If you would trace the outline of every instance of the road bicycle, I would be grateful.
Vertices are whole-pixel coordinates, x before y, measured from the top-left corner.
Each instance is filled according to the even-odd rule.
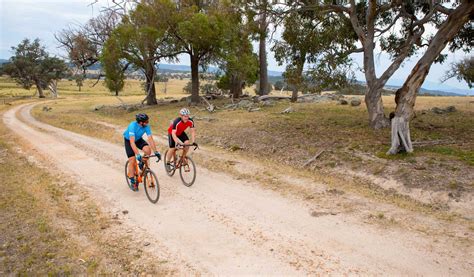
[[[158,179],[155,174],[150,168],[148,163],[150,158],[157,157],[156,155],[146,155],[142,157],[147,160],[142,162],[144,167],[140,168],[137,161],[135,168],[135,181],[138,187],[142,182],[147,196],[150,202],[155,203],[159,200],[160,194],[160,189]],[[129,160],[125,164],[125,177],[129,188],[133,188],[129,178],[128,170]],[[157,162],[161,161],[158,158]]]
[[[193,185],[195,181],[196,177],[196,169],[195,164],[191,157],[183,155],[184,147],[194,147],[194,151],[199,148],[197,144],[183,144],[176,148],[175,156],[173,156],[171,161],[166,162],[166,159],[169,149],[164,153],[165,160],[164,165],[167,175],[171,177],[175,174],[176,170],[179,170],[179,174],[182,181],[185,186],[189,187]]]

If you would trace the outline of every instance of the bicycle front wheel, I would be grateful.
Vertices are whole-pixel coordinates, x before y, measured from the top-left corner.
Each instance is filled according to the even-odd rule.
[[[159,200],[160,194],[160,189],[159,185],[158,180],[154,172],[148,169],[144,175],[144,186],[147,197],[148,198],[150,202],[155,203]]]
[[[179,173],[182,181],[185,186],[189,187],[193,185],[195,181],[196,177],[196,169],[195,165],[193,161],[190,157],[186,157],[183,162],[179,168]]]

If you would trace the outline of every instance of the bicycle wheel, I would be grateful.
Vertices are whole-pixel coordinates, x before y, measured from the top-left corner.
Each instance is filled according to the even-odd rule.
[[[132,189],[129,177],[128,176],[128,170],[129,160],[127,160],[127,162],[125,164],[125,176],[127,184],[130,189]]]
[[[144,176],[144,186],[147,197],[148,198],[150,202],[155,203],[158,201],[160,194],[160,189],[159,185],[158,180],[154,172],[150,170],[147,170]]]
[[[179,173],[182,181],[185,186],[189,187],[193,185],[195,181],[196,177],[196,169],[195,165],[193,161],[189,156],[185,160],[184,164],[181,165],[179,169]]]
[[[165,154],[164,155],[164,163],[165,170],[168,176],[172,177],[175,173],[176,169],[175,166],[175,162],[172,160],[170,165],[167,165],[167,161],[166,158],[169,150],[166,150]]]

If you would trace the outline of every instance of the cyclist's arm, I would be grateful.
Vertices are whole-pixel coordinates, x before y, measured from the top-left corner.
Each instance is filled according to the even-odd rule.
[[[191,128],[191,143],[192,145],[195,141],[195,128]]]
[[[183,142],[178,138],[176,134],[176,130],[174,130],[176,129],[172,130],[172,137],[176,144],[183,144]]]
[[[154,152],[158,152],[157,148],[152,135],[149,135],[148,137],[148,141],[153,151]]]
[[[135,155],[138,155],[139,153],[139,151],[135,143],[135,138],[134,136],[130,136],[130,140],[129,138],[130,144],[131,145],[133,152],[134,150]]]

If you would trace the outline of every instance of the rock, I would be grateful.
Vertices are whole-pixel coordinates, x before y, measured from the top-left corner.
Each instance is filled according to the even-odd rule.
[[[128,106],[127,108],[126,106],[126,111],[129,112],[139,111],[137,110],[139,109],[135,106]]]
[[[237,105],[238,108],[250,108],[253,104],[254,103],[248,100],[241,100]]]
[[[437,114],[442,114],[455,112],[456,110],[455,106],[449,106],[445,108],[443,108],[435,107],[431,109],[431,111]]]
[[[173,100],[171,100],[170,103],[177,103],[180,101],[175,99]]]
[[[187,101],[188,97],[184,97],[179,100],[181,102]]]
[[[348,105],[348,101],[344,99],[340,99],[339,102],[339,104],[344,105]]]
[[[145,246],[149,246],[150,244],[150,242],[144,242],[143,246],[144,245]]]
[[[264,101],[260,104],[263,106],[273,106],[275,105],[275,101],[271,100],[268,100]]]
[[[94,109],[96,111],[97,111],[105,107],[104,105],[97,105],[99,106],[95,106]]]
[[[47,106],[43,106],[43,111],[48,112],[52,110],[52,108]]]
[[[128,210],[124,210],[121,212],[125,215],[129,213],[129,211]]]
[[[361,105],[361,100],[359,99],[352,99],[350,103],[353,107]]]

